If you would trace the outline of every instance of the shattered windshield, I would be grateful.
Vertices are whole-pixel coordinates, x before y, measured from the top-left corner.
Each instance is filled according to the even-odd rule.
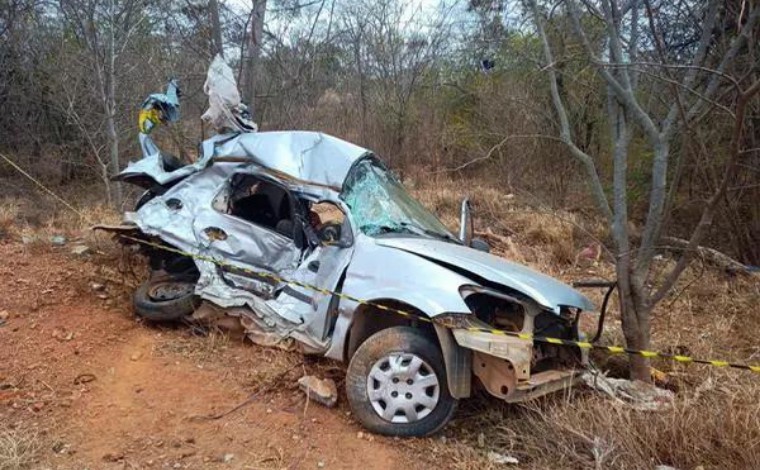
[[[373,236],[385,233],[407,233],[444,239],[458,242],[438,218],[408,194],[401,184],[384,168],[377,162],[367,159],[356,164],[346,180],[342,197],[351,210],[352,216],[360,231],[367,235]]]

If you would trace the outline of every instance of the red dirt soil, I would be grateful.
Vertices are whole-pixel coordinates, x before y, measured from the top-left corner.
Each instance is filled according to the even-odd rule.
[[[266,392],[238,411],[214,421],[202,417],[232,409],[266,381],[302,361],[301,355],[194,335],[187,326],[169,328],[143,324],[132,316],[126,288],[115,279],[105,280],[99,263],[70,256],[68,247],[37,250],[15,243],[0,245],[2,290],[0,309],[9,317],[0,327],[0,429],[21,429],[36,432],[42,445],[35,468],[75,469],[184,468],[299,468],[374,469],[441,466],[394,439],[368,435],[351,417],[343,395],[336,409],[327,409],[305,400],[294,384],[303,371],[330,375],[342,382],[342,369],[324,361],[307,361],[284,377],[273,391]],[[102,290],[92,289],[93,282],[106,285]]]

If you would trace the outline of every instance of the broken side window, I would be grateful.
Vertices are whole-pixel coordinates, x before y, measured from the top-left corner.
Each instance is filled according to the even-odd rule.
[[[226,193],[226,206],[221,208],[224,212],[262,227],[266,228],[293,239],[294,225],[294,220],[291,200],[288,191],[278,185],[249,174],[237,174],[232,177]],[[216,203],[214,207],[220,208]]]
[[[341,209],[334,203],[323,201],[325,202],[314,203],[310,205],[309,212],[309,222],[316,232],[321,243],[326,244],[334,244],[341,240],[343,229],[346,219],[345,215]]]

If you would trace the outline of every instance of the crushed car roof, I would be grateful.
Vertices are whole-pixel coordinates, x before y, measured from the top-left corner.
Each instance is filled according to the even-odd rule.
[[[274,131],[239,134],[227,139],[219,136],[213,154],[213,158],[238,158],[249,159],[253,162],[274,171],[305,182],[337,188],[341,188],[348,173],[355,161],[371,152],[364,148],[323,133],[307,131]]]
[[[364,156],[372,155],[371,151],[340,139],[323,133],[310,131],[272,131],[264,132],[229,133],[216,135],[202,142],[200,158],[192,164],[168,171],[163,166],[161,152],[149,136],[143,133],[139,134],[143,157],[140,161],[131,162],[118,177],[123,179],[132,175],[149,174],[158,184],[165,184],[202,170],[215,161],[233,160],[244,163],[249,162],[266,168],[276,174],[308,184],[327,187],[339,192],[353,163]]]

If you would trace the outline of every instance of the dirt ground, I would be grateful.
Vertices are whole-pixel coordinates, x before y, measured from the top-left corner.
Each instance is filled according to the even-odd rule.
[[[342,388],[340,365],[324,361],[304,361],[301,355],[244,344],[216,335],[202,335],[185,326],[170,328],[144,324],[132,316],[126,289],[100,270],[95,262],[74,258],[66,247],[39,252],[19,243],[0,244],[0,256],[4,261],[0,270],[0,310],[7,318],[0,331],[0,428],[25,430],[34,434],[41,447],[34,468],[74,469],[189,468],[324,468],[349,469],[422,468],[442,465],[431,456],[414,450],[413,442],[368,435],[351,417],[343,395],[335,410],[307,402],[294,383],[306,371],[334,376]],[[234,408],[264,384],[274,385],[255,397],[248,405],[218,420],[208,417]]]

